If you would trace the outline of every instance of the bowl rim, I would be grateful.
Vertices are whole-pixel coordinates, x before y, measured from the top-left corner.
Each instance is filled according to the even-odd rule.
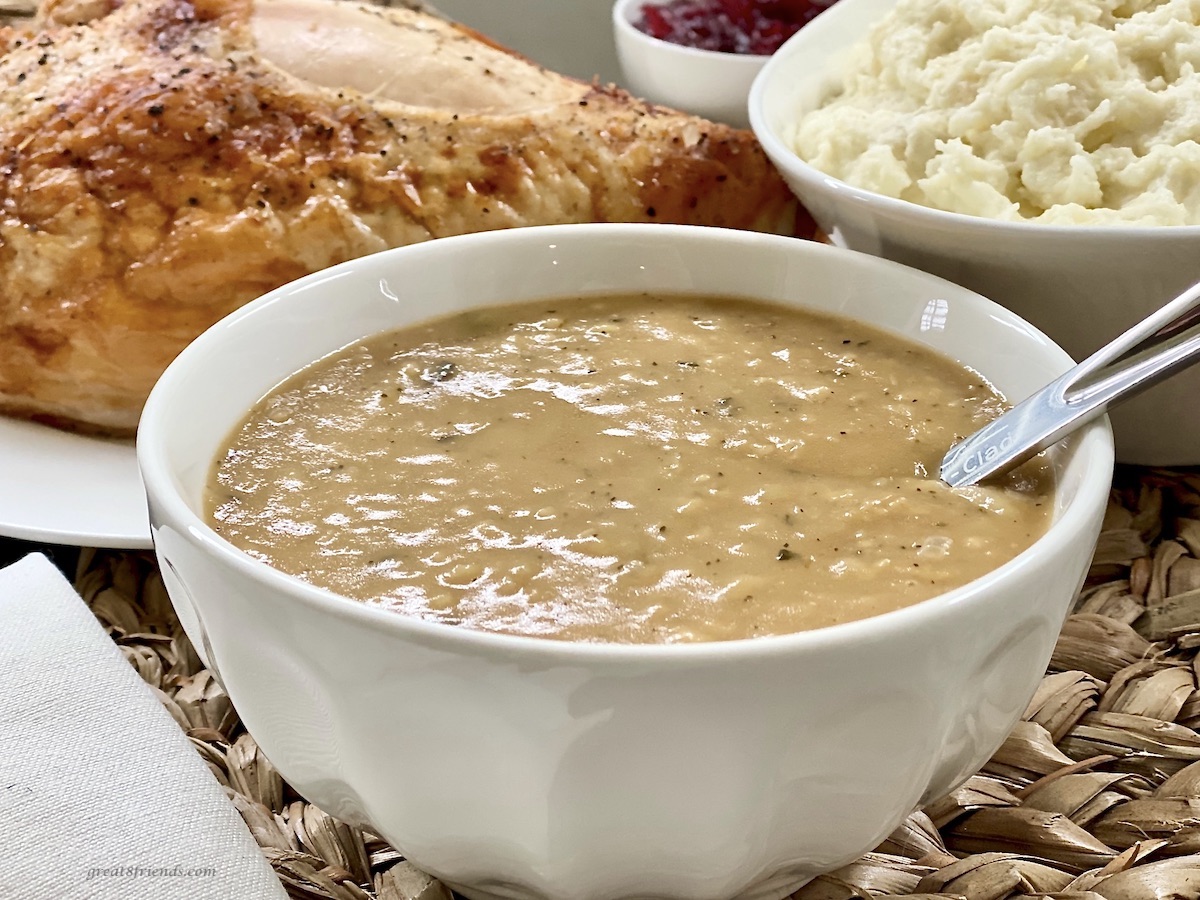
[[[728,663],[873,644],[912,630],[922,630],[955,608],[1004,600],[989,596],[1000,581],[1043,560],[1060,556],[1084,533],[1095,504],[1103,505],[1110,489],[1114,463],[1113,437],[1106,417],[1101,417],[1067,439],[1083,467],[1075,497],[1032,545],[1002,565],[961,586],[905,608],[854,621],[796,633],[721,641],[665,644],[588,643],[490,632],[424,620],[368,605],[303,581],[250,556],[217,534],[183,497],[166,452],[166,442],[156,438],[170,417],[176,386],[198,379],[191,371],[231,328],[319,282],[337,283],[337,276],[355,269],[381,270],[397,255],[470,252],[472,245],[511,242],[541,243],[568,240],[604,240],[606,234],[627,234],[644,240],[776,243],[785,252],[840,255],[856,266],[874,267],[900,277],[920,276],[945,285],[967,302],[979,305],[1001,324],[1043,339],[1050,349],[1070,361],[1065,351],[1015,314],[972,291],[922,271],[870,255],[795,238],[718,228],[641,223],[603,223],[526,227],[450,237],[380,252],[313,273],[273,290],[226,316],[185,348],[161,376],[146,402],[136,441],[138,463],[148,500],[162,511],[152,530],[157,550],[159,529],[165,524],[259,587],[327,616],[397,638],[468,655],[518,657],[544,665],[637,665],[659,667]]]
[[[615,0],[612,9],[613,27],[619,38],[623,37],[634,42],[651,52],[662,52],[673,53],[682,58],[689,58],[696,61],[722,62],[719,64],[740,66],[744,68],[759,68],[770,58],[770,54],[747,54],[698,48],[663,40],[640,30],[634,24],[636,15],[642,5],[666,6],[674,0]]]
[[[820,40],[829,23],[855,14],[854,0],[839,0],[788,39],[767,61],[752,83],[748,98],[748,115],[751,129],[774,164],[786,174],[825,192],[840,195],[862,206],[873,206],[894,218],[908,218],[935,227],[973,233],[986,232],[988,237],[1027,238],[1031,235],[1049,235],[1052,239],[1078,237],[1094,240],[1103,234],[1123,241],[1151,235],[1174,235],[1190,240],[1200,239],[1200,225],[1171,225],[1120,223],[1110,224],[1073,224],[1042,223],[1032,220],[1012,221],[943,210],[888,196],[853,185],[817,169],[798,155],[776,131],[766,110],[766,95],[776,82],[788,79],[796,68],[803,71],[808,43]],[[864,22],[859,42],[876,21]],[[843,55],[856,44],[848,41],[840,47]],[[816,25],[825,18],[825,25]]]

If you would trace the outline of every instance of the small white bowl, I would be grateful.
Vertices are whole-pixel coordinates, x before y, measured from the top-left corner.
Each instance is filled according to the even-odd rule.
[[[745,296],[857,316],[959,358],[1017,400],[1069,367],[1067,355],[1019,318],[961,287],[893,263],[807,241],[723,229],[611,224],[512,229],[444,239],[368,256],[304,278],[238,310],[192,343],[163,374],[140,419],[138,452],[163,579],[190,639],[223,683],[250,732],[290,784],[333,815],[376,829],[412,861],[472,898],[727,900],[735,895],[776,898],[874,847],[915,807],[959,784],[995,751],[1032,696],[1090,560],[1111,483],[1113,446],[1107,424],[1096,422],[1049,453],[1058,479],[1053,525],[1026,553],[962,588],[888,615],[797,635],[693,645],[596,645],[492,634],[416,619],[348,600],[272,569],[215,535],[203,515],[203,494],[213,460],[249,407],[287,375],[356,339],[455,310],[526,300],[644,291]]]
[[[1035,223],[1005,222],[936,210],[859,189],[819,171],[801,160],[781,136],[786,126],[817,106],[838,81],[849,49],[866,35],[868,28],[895,5],[895,0],[840,0],[797,33],[772,56],[752,87],[749,103],[751,124],[762,146],[821,228],[838,244],[911,265],[962,284],[1006,306],[1049,335],[1079,361],[1200,279],[1200,227],[1053,226]],[[1114,410],[1112,417],[1119,460],[1152,465],[1200,465],[1200,368],[1179,375]]]
[[[696,49],[675,44],[650,36],[635,27],[644,4],[663,5],[670,0],[616,0],[612,12],[614,41],[625,87],[633,94],[656,103],[741,128],[748,127],[747,101],[751,85],[769,57]]]

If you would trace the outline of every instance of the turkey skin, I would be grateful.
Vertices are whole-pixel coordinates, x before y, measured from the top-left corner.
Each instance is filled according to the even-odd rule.
[[[791,195],[750,134],[642,102],[613,87],[579,82],[547,71],[460,26],[416,9],[386,9],[336,0],[65,0],[44,5],[34,30],[0,29],[0,412],[91,432],[132,435],[148,391],[171,359],[204,329],[256,296],[303,275],[365,254],[442,236],[526,225],[601,221],[686,223],[789,232],[797,209]]]

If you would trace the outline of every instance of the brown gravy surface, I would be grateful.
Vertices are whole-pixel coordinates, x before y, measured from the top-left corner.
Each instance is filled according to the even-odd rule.
[[[1045,531],[1051,514],[1051,476],[1043,462],[1029,464],[998,486],[952,490],[936,479],[944,450],[1005,408],[1002,400],[980,376],[924,348],[857,321],[742,300],[635,296],[514,305],[456,315],[356,343],[297,374],[257,405],[229,442],[210,479],[208,509],[217,532],[277,568],[352,598],[424,619],[491,631],[601,642],[673,642],[723,640],[803,631],[902,608],[968,582],[1017,555]]]

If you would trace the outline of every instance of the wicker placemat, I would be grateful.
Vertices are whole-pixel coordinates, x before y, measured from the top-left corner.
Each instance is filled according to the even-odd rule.
[[[905,897],[1005,900],[1037,896],[1073,900],[1196,900],[1200,893],[1200,473],[1122,468],[1087,584],[1064,627],[1048,673],[1022,721],[982,772],[953,793],[910,817],[880,848],[850,866],[812,882],[794,896],[799,900]],[[79,560],[78,589],[134,666],[154,689],[223,785],[292,897],[328,900],[434,900],[451,894],[415,869],[381,839],[342,824],[292,792],[242,727],[226,694],[198,659],[180,629],[150,554],[84,550]]]

